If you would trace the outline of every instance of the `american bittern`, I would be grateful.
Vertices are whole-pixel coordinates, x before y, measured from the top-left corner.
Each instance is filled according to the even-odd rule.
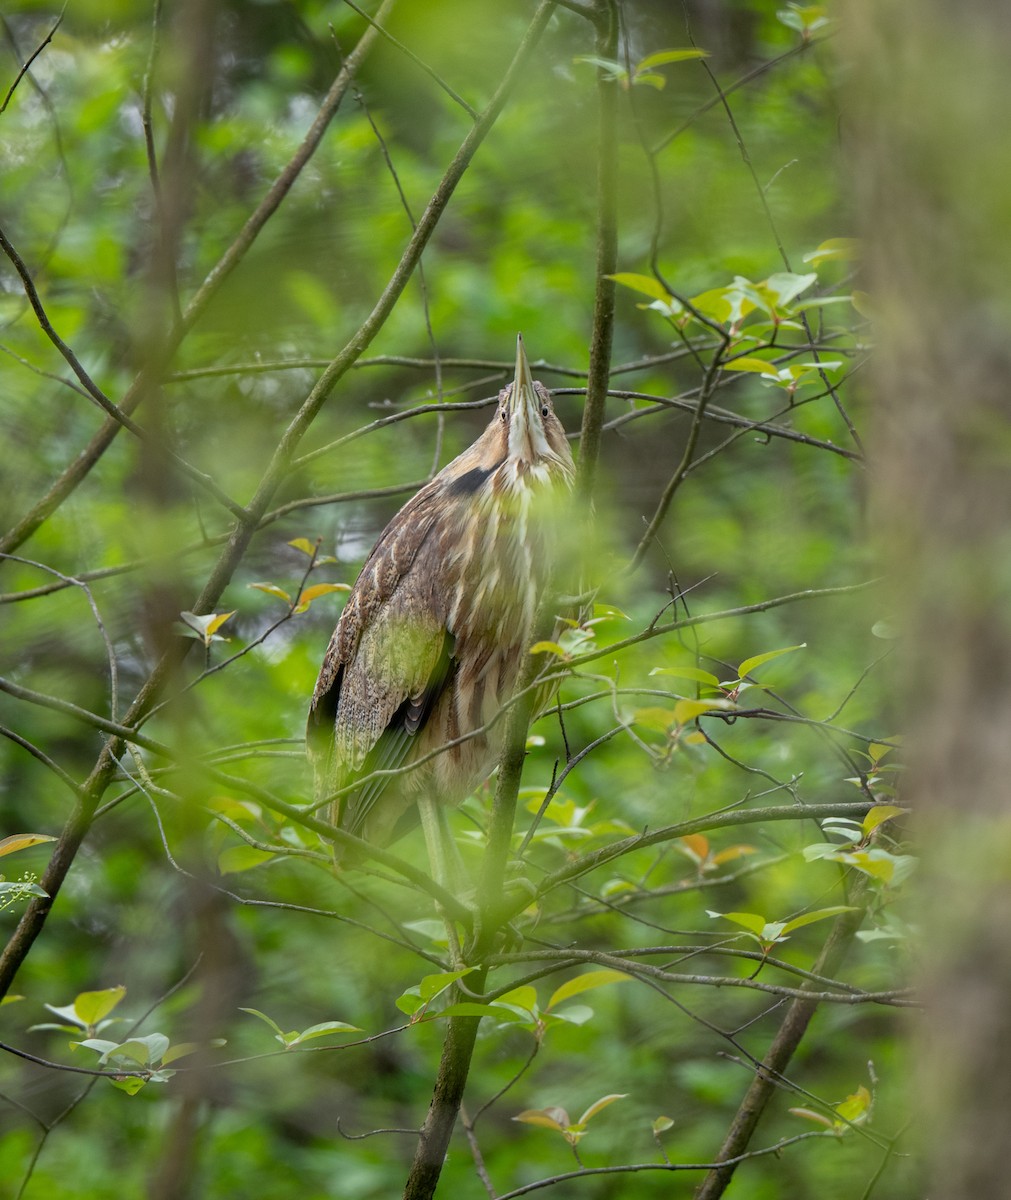
[[[439,805],[457,805],[492,769],[500,751],[502,722],[487,728],[511,695],[549,577],[552,517],[557,521],[560,499],[571,487],[575,467],[547,388],[532,379],[522,340],[518,339],[514,381],[499,394],[497,412],[483,434],[409,501],[385,528],[365,563],[338,622],[321,667],[310,710],[307,735],[319,799],[340,791],[331,813],[333,824],[383,847],[411,828],[417,804],[436,875],[444,864],[439,842]],[[375,772],[405,767],[424,757],[426,761],[414,770],[368,778]]]

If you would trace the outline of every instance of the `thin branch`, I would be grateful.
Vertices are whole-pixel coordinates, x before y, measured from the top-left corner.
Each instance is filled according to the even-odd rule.
[[[61,24],[66,10],[66,1],[50,31],[23,64],[0,104],[0,115],[6,110],[19,84],[28,73],[33,63],[50,43]]]
[[[788,60],[827,40],[823,38],[806,38],[778,56],[761,63],[721,90],[724,97],[729,95]],[[720,96],[715,96],[698,107],[680,124],[652,147],[651,154],[657,154],[692,127],[700,117],[721,103]]]
[[[0,1050],[30,1062],[36,1065],[66,1073],[79,1074],[101,1078],[120,1079],[126,1077],[149,1079],[154,1069],[142,1070],[112,1070],[90,1069],[51,1061],[32,1054],[4,1042],[0,1041]]]
[[[614,322],[615,283],[611,276],[617,271],[617,194],[618,158],[617,113],[618,85],[613,73],[598,65],[597,74],[598,130],[597,135],[597,212],[595,292],[586,401],[581,428],[577,489],[584,501],[589,501],[593,493],[608,386]],[[617,53],[619,25],[616,0],[600,0],[596,13],[597,23],[596,56],[612,61]]]
[[[541,1189],[573,1180],[603,1175],[633,1174],[645,1171],[677,1172],[690,1171],[708,1171],[722,1164],[714,1163],[669,1163],[645,1163],[589,1168],[560,1174],[524,1185],[500,1196],[497,1200],[513,1200]],[[783,1139],[773,1145],[741,1154],[731,1162],[735,1166],[742,1162],[770,1155],[779,1156],[783,1149],[791,1145],[814,1138],[836,1137],[835,1133],[827,1130],[806,1132]]]
[[[250,362],[194,368],[173,373],[165,378],[165,383],[178,383],[205,378],[230,376],[238,374],[260,374],[299,369],[323,369],[330,363],[329,359],[312,357]],[[416,356],[379,355],[359,359],[353,365],[353,370],[384,366],[429,370],[435,368],[435,360]],[[609,374],[614,375],[652,369],[685,358],[691,351],[683,347],[673,350],[612,366]],[[504,360],[475,358],[440,358],[444,368],[492,370],[508,377],[515,364]],[[531,361],[532,371],[582,379],[587,378],[588,372],[577,368],[550,363],[542,358]],[[710,349],[709,343],[702,343],[696,349]]]
[[[654,513],[629,563],[628,570],[633,571],[637,568],[656,537],[659,529],[666,516],[675,494],[687,474],[692,462],[702,427],[706,408],[718,382],[723,360],[723,353],[729,343],[729,334],[723,344],[714,355],[706,371],[696,407],[680,461],[665,489]]]
[[[657,636],[663,636],[681,629],[690,628],[718,621],[770,610],[784,605],[806,600],[851,594],[876,585],[881,580],[875,579],[857,584],[817,589],[808,589],[749,605],[688,617],[662,624],[651,625],[641,632],[605,646],[574,656],[566,662],[571,670],[614,654],[629,647]]]
[[[0,724],[0,735],[17,744],[49,769],[78,797],[81,793],[81,788],[67,772],[45,754],[42,750],[14,731]]]
[[[161,197],[159,173],[154,137],[152,109],[152,98],[154,74],[159,52],[162,0],[155,0],[152,15],[151,43],[142,86],[142,123],[149,176],[156,203],[161,208]]]
[[[86,392],[112,420],[171,461],[184,475],[205,490],[240,520],[247,520],[246,510],[224,493],[211,477],[193,466],[175,452],[164,446],[134,422],[125,410],[114,403],[92,379],[68,344],[63,340],[50,322],[30,272],[15,248],[0,227],[0,247],[8,257],[21,279],[25,293],[43,331],[74,372]]]
[[[758,809],[741,810],[735,806],[728,810],[721,810],[620,840],[576,858],[547,875],[537,889],[537,896],[545,895],[559,886],[634,850],[670,841],[691,834],[768,821],[820,820],[832,816],[844,816],[860,819],[873,807],[873,803],[863,800],[846,802],[809,805],[772,806]],[[513,912],[520,912],[531,900],[527,895],[515,903]]]
[[[115,720],[118,710],[118,693],[119,687],[117,661],[113,645],[96,602],[87,582],[76,577],[68,576],[45,564],[15,555],[0,554],[0,558],[21,563],[55,576],[66,585],[79,587],[84,594],[90,608],[105,648],[110,680],[110,716]]]
[[[4,677],[0,677],[0,690],[15,698],[70,716],[83,723],[112,736],[133,742],[145,749],[164,757],[173,758],[172,751],[164,745],[140,733],[129,724],[110,720],[62,698],[28,689]]]
[[[71,379],[43,369],[37,366],[5,345],[0,345],[0,350],[24,367],[40,377],[52,380],[71,390],[86,399],[91,399],[87,391]]]
[[[351,0],[343,0],[343,2],[379,32],[385,39],[433,80],[446,94],[468,114],[472,121],[479,120],[479,113],[460,96],[434,69],[430,67],[402,42],[391,34],[376,20]]]

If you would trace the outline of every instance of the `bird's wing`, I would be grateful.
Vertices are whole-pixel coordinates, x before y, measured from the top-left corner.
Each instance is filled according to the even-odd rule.
[[[427,487],[402,509],[384,531],[365,564],[346,605],[323,662],[310,711],[307,735],[317,774],[317,792],[323,796],[377,770],[393,769],[403,764],[450,677],[453,667],[453,638],[446,625],[450,599],[441,544],[439,499]],[[382,776],[345,795],[339,802],[339,825],[357,834],[391,779]],[[390,813],[392,826],[401,809]]]
[[[345,783],[361,777],[363,785],[342,797],[339,803],[339,826],[360,835],[376,804],[390,788],[401,799],[399,804],[388,803],[380,819],[370,822],[370,837],[384,843],[411,800],[407,781],[384,775],[369,779],[372,772],[394,770],[405,764],[454,670],[453,638],[444,627],[421,637],[417,628],[409,631],[411,664],[376,688],[373,676],[361,676],[362,688],[355,688],[355,704],[339,711],[335,729],[335,759],[346,768],[338,773]],[[356,680],[353,674],[348,677],[349,694]],[[383,662],[391,661],[383,651]]]

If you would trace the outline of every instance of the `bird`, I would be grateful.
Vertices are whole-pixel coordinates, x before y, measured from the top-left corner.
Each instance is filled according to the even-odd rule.
[[[449,463],[402,507],[381,533],[352,588],[325,653],[310,706],[306,740],[319,804],[332,795],[331,823],[381,848],[390,845],[421,820],[434,876],[447,876],[445,810],[460,803],[490,774],[501,752],[503,721],[492,724],[510,698],[533,635],[538,610],[549,589],[575,470],[571,449],[547,388],[533,379],[523,342],[518,336],[513,381],[499,393],[494,417],[475,443]],[[336,865],[355,865],[356,855],[335,845]]]

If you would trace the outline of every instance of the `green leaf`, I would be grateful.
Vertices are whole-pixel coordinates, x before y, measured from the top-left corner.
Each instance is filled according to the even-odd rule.
[[[0,876],[0,894],[16,893],[15,899],[24,898],[30,895],[45,897],[49,894],[36,883],[28,880],[10,881],[4,881]]]
[[[527,1019],[509,1008],[499,1006],[499,1001],[489,1004],[484,1004],[476,1002],[461,1002],[450,1005],[433,1015],[433,1019],[454,1016],[471,1016],[490,1017],[496,1020],[514,1023],[527,1023]]]
[[[562,1022],[579,1026],[587,1023],[594,1015],[594,1010],[585,1005],[569,1005],[565,1007],[546,1014],[548,1020]]]
[[[653,277],[634,273],[616,273],[606,277],[625,287],[669,304],[673,298],[662,284]]]
[[[217,630],[235,614],[235,610],[227,613],[215,613],[203,615],[199,615],[186,611],[180,612],[181,624],[175,628],[186,636],[196,637],[203,641],[205,646],[209,646],[213,640],[229,640],[217,635]]]
[[[15,834],[0,839],[0,857],[47,842],[55,842],[56,838],[50,835],[34,834]],[[39,889],[42,895],[46,894]]]
[[[663,90],[666,85],[666,81],[665,77],[659,74],[648,72],[641,73],[637,71],[633,77],[633,83],[637,85],[647,85],[659,90]]]
[[[198,618],[199,621],[206,622],[204,632],[207,639],[212,638],[217,631],[235,614],[235,610],[225,613],[217,613]]]
[[[837,861],[841,848],[838,843],[818,843],[809,845],[802,850],[805,861],[810,862],[821,860]]]
[[[249,588],[260,590],[277,598],[289,605],[291,604],[291,596],[277,585],[261,582],[247,584]]]
[[[567,658],[567,651],[557,642],[548,640],[543,640],[535,643],[530,649],[529,654],[550,653],[562,658]]]
[[[853,238],[832,238],[823,242],[813,251],[803,256],[803,262],[817,266],[826,261],[839,260],[849,261],[859,257],[861,246],[861,240]]]
[[[814,32],[828,25],[829,19],[826,15],[826,8],[821,5],[809,5],[805,6],[791,2],[786,9],[777,12],[777,17],[784,25],[801,33],[805,40]]]
[[[655,1136],[668,1130],[674,1126],[674,1121],[670,1118],[666,1116],[658,1116],[652,1123],[652,1131]]]
[[[611,969],[600,969],[579,975],[568,981],[557,988],[550,998],[546,1010],[550,1012],[557,1005],[581,993],[613,983],[630,981],[630,977],[625,973]]]
[[[872,1105],[872,1096],[866,1087],[861,1085],[856,1092],[850,1095],[840,1104],[834,1108],[839,1117],[851,1124],[859,1124],[866,1120]]]
[[[862,829],[865,836],[869,834],[886,821],[910,811],[910,810],[893,805],[878,805],[868,811],[862,822]]]
[[[710,910],[706,910],[707,915],[712,918],[720,918],[728,920],[745,928],[751,932],[760,935],[767,925],[766,918],[758,914],[739,912],[722,913]]]
[[[336,1021],[327,1021],[312,1026],[301,1032],[288,1045],[293,1046],[306,1041],[336,1033],[356,1032],[363,1032],[360,1028],[344,1022]]]
[[[149,1081],[140,1076],[125,1076],[121,1078],[113,1078],[110,1081],[114,1087],[130,1095],[136,1095],[145,1085]]]
[[[469,967],[460,970],[435,974],[424,977],[420,983],[409,988],[396,999],[395,1004],[405,1014],[412,1016],[433,999],[451,986],[455,981],[472,972],[475,968]]]
[[[854,906],[834,906],[812,911],[787,921],[783,927],[783,932],[787,933],[807,925],[827,919],[845,912],[857,911]]]
[[[525,1110],[516,1116],[512,1120],[554,1130],[563,1133],[569,1128],[571,1123],[566,1110],[559,1108],[549,1108],[540,1110]]]
[[[709,52],[696,48],[684,48],[659,51],[649,55],[639,61],[635,68],[636,73],[666,64],[692,60],[697,60],[709,57]]]
[[[408,989],[395,1000],[396,1007],[402,1012],[409,1016],[413,1016],[417,1012],[424,1007],[425,1003],[418,993],[418,988],[416,984],[414,987]]]
[[[631,618],[625,612],[613,605],[602,603],[594,603],[592,611],[592,615],[593,619],[617,619],[628,620]]]
[[[692,680],[703,683],[717,689],[720,683],[715,675],[702,669],[691,667],[655,667],[650,672],[650,676],[665,676]]]
[[[226,1039],[216,1038],[204,1043],[178,1043],[172,1046],[162,1055],[161,1062],[165,1065],[210,1047],[216,1047],[226,1045]]]
[[[606,1107],[618,1100],[627,1097],[627,1094],[610,1094],[601,1098],[589,1106],[589,1107],[582,1115],[576,1125],[577,1128],[586,1125],[590,1119]]]
[[[126,988],[122,985],[99,991],[82,992],[74,999],[73,1010],[76,1017],[84,1026],[95,1026],[118,1005],[126,993]]]
[[[100,1054],[103,1058],[113,1051],[117,1050],[120,1044],[103,1039],[93,1038],[89,1038],[73,1042],[72,1046],[93,1050]]]
[[[836,371],[845,364],[840,360],[832,361],[824,360],[817,362],[792,363],[787,369],[790,377],[795,380],[802,380],[805,376],[818,375],[823,372]]]
[[[298,615],[307,611],[313,601],[321,596],[338,592],[351,592],[351,586],[345,584],[319,583],[302,590],[299,596],[297,604],[293,611]]]
[[[796,645],[779,649],[745,659],[738,667],[738,676],[742,679],[753,671],[759,666],[780,656],[806,647],[806,642]]]
[[[875,847],[867,850],[859,850],[846,854],[844,861],[872,877],[892,886],[896,886],[905,880],[915,867],[916,861],[912,856],[894,855],[883,849]]]
[[[498,997],[493,1003],[497,1004],[510,1005],[535,1016],[539,1013],[536,990],[531,986],[525,985],[514,989]]]
[[[166,1035],[159,1033],[154,1033],[141,1037],[134,1037],[119,1045],[112,1051],[108,1051],[104,1057],[108,1059],[113,1058],[121,1058],[137,1062],[141,1067],[160,1062],[164,1053],[169,1049],[170,1041]]]
[[[765,361],[754,357],[745,356],[726,363],[724,368],[729,371],[741,371],[758,373],[777,380],[779,379],[779,371],[774,364]]]
[[[817,275],[813,273],[801,275],[790,272],[782,272],[771,275],[764,283],[764,288],[775,297],[777,307],[787,307],[792,300],[812,286],[817,280]]]
[[[739,321],[755,308],[754,304],[743,297],[739,290],[727,287],[709,290],[691,298],[691,305],[702,314],[722,324]]]
[[[303,537],[290,540],[287,544],[307,555],[311,558],[316,555],[318,548],[318,543],[314,543]]]
[[[672,710],[657,707],[648,707],[634,710],[631,716],[632,721],[636,724],[659,733],[666,734],[674,723],[675,719]]]
[[[901,736],[890,736],[887,742],[873,742],[868,745],[868,754],[872,762],[876,764],[883,757],[897,748],[897,745],[901,743]]]
[[[247,1013],[256,1017],[265,1023],[272,1029],[279,1040],[284,1042],[285,1036],[280,1027],[268,1016],[264,1013],[253,1008],[245,1007],[240,1006],[239,1011]]]
[[[424,977],[419,984],[419,994],[422,1000],[426,1001],[430,1000],[444,991],[455,982],[474,971],[474,966],[454,971],[435,974]]]

